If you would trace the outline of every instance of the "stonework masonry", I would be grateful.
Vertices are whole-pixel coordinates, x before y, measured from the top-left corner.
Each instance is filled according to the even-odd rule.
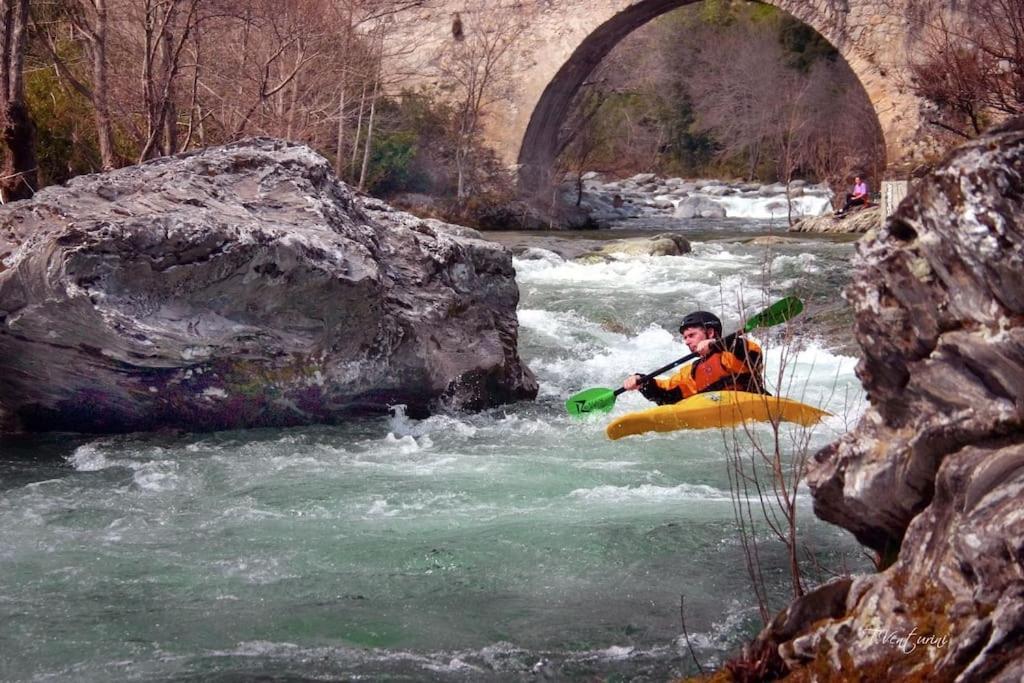
[[[412,48],[393,50],[394,73],[407,74],[392,83],[392,87],[442,87],[436,60],[446,41],[453,41],[451,26],[457,12],[468,36],[483,12],[512,11],[526,24],[511,59],[517,60],[511,102],[489,111],[484,138],[508,164],[519,164],[521,173],[543,172],[553,160],[559,124],[568,109],[571,98],[594,66],[628,33],[661,14],[694,2],[690,0],[501,0],[424,0],[422,8],[390,33],[392,43]],[[877,114],[885,142],[889,177],[904,177],[919,160],[933,151],[931,141],[922,126],[921,101],[904,87],[909,54],[913,56],[916,38],[902,10],[909,0],[769,0],[771,4],[807,23],[835,46],[857,76]]]

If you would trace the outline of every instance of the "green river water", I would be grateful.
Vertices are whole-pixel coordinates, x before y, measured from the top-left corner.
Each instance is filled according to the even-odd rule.
[[[419,422],[397,415],[338,426],[207,434],[153,434],[106,437],[59,435],[0,441],[0,680],[593,680],[662,680],[697,671],[681,634],[679,601],[685,594],[687,627],[697,655],[707,666],[720,663],[761,626],[735,529],[721,430],[651,435],[609,442],[602,432],[608,416],[571,421],[561,406],[568,394],[590,386],[617,386],[628,371],[647,371],[687,352],[674,330],[681,315],[696,306],[721,311],[729,328],[739,323],[741,299],[748,311],[775,297],[794,293],[813,303],[835,301],[848,273],[852,245],[817,240],[767,247],[726,240],[697,241],[694,256],[633,258],[592,265],[573,264],[541,250],[516,261],[520,289],[521,353],[541,381],[539,400],[468,415],[439,415]],[[764,336],[770,379],[785,365],[782,392],[836,413],[810,434],[811,451],[833,440],[864,411],[864,398],[853,372],[855,359],[833,353],[834,343],[805,336],[800,353],[786,352],[775,336]],[[814,519],[808,495],[800,503],[804,541],[827,571],[863,568],[862,552],[848,534]],[[764,535],[764,564],[776,608],[782,605],[788,585],[783,552]],[[613,415],[650,405],[633,393],[620,398]],[[829,577],[814,569],[812,582]]]

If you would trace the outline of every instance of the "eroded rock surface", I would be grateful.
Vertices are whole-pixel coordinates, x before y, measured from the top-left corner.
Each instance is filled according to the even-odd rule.
[[[887,570],[855,579],[846,596],[846,614],[823,621],[779,648],[799,680],[850,671],[865,680],[894,680],[908,676],[916,680],[1019,681],[1024,674],[1024,387],[1024,121],[1020,121],[958,150],[908,197],[880,231],[866,236],[859,245],[853,285],[847,291],[856,314],[856,334],[864,356],[857,370],[872,404],[854,431],[817,454],[808,474],[818,516],[851,530],[865,544],[877,550]]]
[[[271,140],[252,140],[77,179],[0,210],[0,411],[24,429],[111,432],[176,427],[193,430],[335,422],[352,413],[407,403],[412,414],[424,413],[443,403],[459,408],[477,409],[536,395],[536,381],[517,355],[517,293],[510,253],[471,230],[400,213],[379,202],[358,198],[334,177],[326,160],[305,147]]]
[[[855,209],[843,217],[837,217],[830,213],[819,216],[804,218],[788,228],[789,232],[828,233],[865,233],[880,226],[881,208],[876,206],[859,210]]]

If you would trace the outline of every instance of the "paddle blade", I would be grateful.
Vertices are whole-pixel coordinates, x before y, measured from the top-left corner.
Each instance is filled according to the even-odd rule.
[[[605,388],[591,388],[578,393],[569,398],[565,404],[567,412],[573,416],[580,416],[598,412],[607,412],[611,410],[616,400],[616,396],[613,390]]]
[[[746,333],[758,328],[775,326],[789,320],[799,314],[803,309],[803,304],[798,297],[786,297],[776,302],[762,311],[748,319],[744,327]]]

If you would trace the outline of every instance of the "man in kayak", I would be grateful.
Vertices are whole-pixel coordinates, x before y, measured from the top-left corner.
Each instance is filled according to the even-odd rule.
[[[763,356],[761,347],[754,342],[737,336],[728,346],[722,338],[722,323],[718,317],[707,311],[696,311],[685,316],[679,328],[684,341],[692,352],[700,354],[700,359],[686,366],[668,379],[653,379],[641,384],[642,374],[633,374],[622,383],[625,390],[640,390],[644,397],[660,405],[673,404],[697,393],[726,390],[764,393]]]

